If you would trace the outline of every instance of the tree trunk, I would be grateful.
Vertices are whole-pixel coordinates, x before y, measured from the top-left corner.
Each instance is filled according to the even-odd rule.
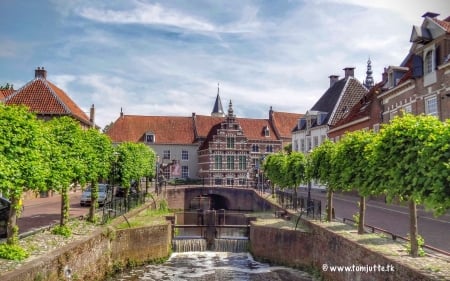
[[[65,226],[69,218],[69,206],[70,208],[69,202],[68,189],[67,187],[63,187],[61,190],[61,211],[60,226]]]
[[[332,220],[333,216],[332,217],[333,203],[333,193],[332,189],[328,188],[327,197],[327,214],[326,221],[330,222]]]
[[[91,203],[89,211],[89,216],[88,221],[93,222],[95,221],[95,217],[96,207],[98,203],[98,183],[95,181],[91,181]]]
[[[410,248],[410,253],[412,257],[417,257],[418,255],[418,241],[417,239],[418,235],[417,214],[416,204],[414,200],[410,199],[409,203],[410,221],[410,244],[411,250]]]
[[[358,234],[364,234],[365,217],[366,201],[364,196],[360,196],[359,213],[358,232]]]
[[[18,236],[17,217],[17,211],[15,206],[17,205],[20,199],[13,196],[9,199],[11,199],[11,203],[9,216],[7,226],[7,244],[14,245],[12,244],[17,244],[18,240]]]

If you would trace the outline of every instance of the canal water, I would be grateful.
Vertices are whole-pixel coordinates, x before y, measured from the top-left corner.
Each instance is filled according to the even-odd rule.
[[[187,252],[173,253],[171,257],[164,264],[156,265],[148,265],[136,268],[107,279],[107,281],[118,281],[159,280],[182,281],[186,280],[193,281],[276,281],[282,280],[291,281],[309,281],[314,280],[308,273],[286,267],[276,266],[271,266],[268,264],[256,262],[249,253],[212,252],[208,251],[205,252]]]

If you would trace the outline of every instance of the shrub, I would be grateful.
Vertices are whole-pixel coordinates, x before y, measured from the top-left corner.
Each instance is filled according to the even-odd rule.
[[[29,253],[24,249],[18,245],[2,244],[0,244],[0,258],[2,258],[10,260],[21,261],[25,259],[29,256]]]
[[[52,234],[59,235],[66,237],[70,237],[72,234],[72,232],[70,228],[66,226],[62,226],[58,225],[59,226],[55,226],[52,230]]]

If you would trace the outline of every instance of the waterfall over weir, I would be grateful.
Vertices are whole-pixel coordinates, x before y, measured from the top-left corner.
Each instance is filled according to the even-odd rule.
[[[215,239],[211,249],[208,249],[206,239],[199,238],[177,239],[173,239],[172,243],[174,252],[201,252],[211,250],[209,251],[222,252],[229,252],[240,253],[248,251],[248,240],[245,236],[241,238],[225,238]]]

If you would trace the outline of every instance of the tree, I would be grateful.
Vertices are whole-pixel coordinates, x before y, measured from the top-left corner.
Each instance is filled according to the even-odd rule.
[[[357,131],[348,133],[336,143],[336,148],[333,160],[333,168],[340,173],[335,179],[336,185],[339,189],[346,190],[357,190],[360,196],[358,227],[358,234],[364,234],[365,214],[365,197],[373,193],[368,180],[369,179],[368,174],[370,173],[369,162],[370,152],[368,149],[368,145],[373,142],[375,136],[373,132],[369,131]]]
[[[286,154],[280,152],[278,153],[270,154],[264,159],[263,166],[264,171],[267,177],[271,181],[273,185],[277,185],[282,189],[287,187],[288,185],[286,178],[287,158]]]
[[[419,164],[419,169],[425,176],[423,185],[427,187],[423,192],[425,206],[433,210],[435,215],[441,215],[450,209],[450,142],[450,120],[447,120],[443,127],[441,132],[437,135],[435,140],[429,143],[424,149],[418,162]]]
[[[428,194],[439,194],[442,189],[434,190],[435,185],[430,182],[429,176],[442,179],[442,177],[436,175],[439,171],[429,166],[436,164],[435,159],[431,160],[424,156],[424,152],[429,151],[425,148],[435,146],[440,134],[445,131],[444,126],[436,117],[423,115],[417,116],[407,114],[403,116],[394,118],[392,122],[386,126],[382,128],[373,145],[372,150],[372,175],[376,176],[377,180],[371,182],[373,188],[380,192],[385,192],[389,201],[396,197],[403,201],[404,200],[409,201],[410,225],[410,250],[413,257],[418,256],[418,233],[416,204],[425,201]],[[435,148],[430,151],[436,151]]]
[[[4,86],[0,86],[0,90],[14,90],[13,88],[13,84],[6,83]]]
[[[51,177],[48,178],[48,185],[50,189],[60,192],[61,196],[61,211],[60,226],[63,227],[69,218],[69,210],[70,206],[69,202],[68,191],[71,184],[79,183],[84,184],[86,178],[84,176],[87,168],[84,164],[83,159],[84,138],[82,136],[82,130],[78,122],[69,117],[65,116],[64,117],[54,118],[46,123],[46,127],[50,150],[48,161],[51,169]]]
[[[117,155],[116,166],[118,181],[125,189],[125,196],[127,196],[132,183],[133,182],[139,182],[142,177],[150,176],[154,176],[155,171],[155,155],[152,149],[144,144],[138,143],[125,142],[116,147],[116,153]]]
[[[0,103],[0,191],[9,197],[11,205],[7,229],[7,240],[8,244],[16,244],[18,237],[17,217],[21,208],[20,203],[23,192],[28,189],[36,189],[43,188],[45,180],[48,174],[43,160],[45,151],[45,141],[41,121],[37,120],[35,115],[29,112],[27,108],[20,106],[6,106]]]
[[[309,154],[309,158],[307,172],[307,179],[310,181],[314,179],[327,186],[327,221],[331,221],[332,217],[333,202],[332,200],[335,187],[335,181],[336,177],[334,173],[338,172],[334,169],[332,161],[335,148],[335,144],[328,139],[319,146],[313,149],[313,151]]]
[[[113,147],[110,139],[105,135],[94,129],[90,129],[86,131],[85,130],[83,135],[84,139],[83,158],[84,164],[86,168],[85,178],[86,182],[90,182],[91,186],[91,203],[88,221],[95,222],[95,212],[98,200],[98,181],[105,178],[108,176],[111,166],[113,154]]]
[[[302,153],[298,152],[293,152],[289,154],[288,153],[287,158],[285,172],[286,179],[288,187],[293,188],[294,194],[294,198],[297,199],[297,194],[298,188],[300,184],[306,182],[306,157]],[[297,200],[294,200],[294,209],[298,208],[297,207]]]

